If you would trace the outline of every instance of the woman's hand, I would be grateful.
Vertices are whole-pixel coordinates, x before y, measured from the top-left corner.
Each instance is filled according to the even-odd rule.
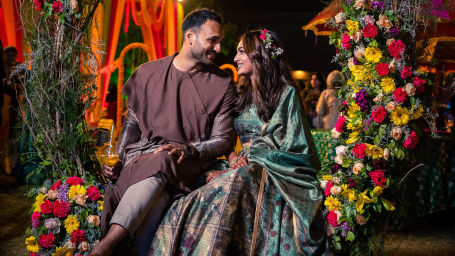
[[[249,164],[248,162],[248,158],[247,158],[243,156],[239,156],[237,157],[236,157],[230,161],[230,168],[235,169],[239,168],[243,166],[245,166]]]
[[[230,170],[231,169],[224,169],[226,170],[215,171],[211,173],[211,174],[207,176],[206,181],[208,183],[215,178],[224,173]]]

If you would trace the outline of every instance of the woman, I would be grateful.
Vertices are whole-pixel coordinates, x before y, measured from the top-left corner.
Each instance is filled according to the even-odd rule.
[[[322,92],[317,103],[316,110],[318,117],[321,121],[321,128],[327,129],[331,129],[335,127],[339,114],[338,108],[342,101],[336,97],[337,89],[341,87],[344,81],[344,78],[340,71],[334,70],[328,75],[327,80],[327,89]]]
[[[282,44],[273,32],[265,30],[255,30],[242,35],[234,61],[238,64],[238,72],[242,77],[238,90],[239,98],[235,127],[242,143],[242,148],[238,158],[234,152],[230,154],[230,164],[224,163],[226,170],[217,172],[209,177],[210,182],[173,203],[161,223],[153,240],[150,255],[311,255],[320,255],[325,253],[325,220],[321,211],[321,204],[323,197],[316,179],[316,173],[319,168],[319,163],[310,133],[301,120],[302,107],[291,76],[289,67],[284,55]]]
[[[318,72],[319,73],[313,73],[311,77],[310,84],[310,88],[305,88],[303,92],[302,100],[304,105],[305,115],[308,121],[312,128],[321,128],[321,123],[317,116],[316,109],[316,105],[320,96],[321,92],[326,88],[326,84],[322,74]]]

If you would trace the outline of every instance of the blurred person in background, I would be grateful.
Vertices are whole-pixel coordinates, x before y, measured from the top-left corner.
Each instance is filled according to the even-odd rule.
[[[341,100],[337,97],[336,93],[338,89],[342,86],[345,80],[343,76],[340,71],[334,70],[328,75],[327,80],[327,88],[321,94],[318,101],[316,108],[317,117],[316,124],[316,128],[332,129],[335,125],[340,113],[339,114],[338,108],[341,104]]]

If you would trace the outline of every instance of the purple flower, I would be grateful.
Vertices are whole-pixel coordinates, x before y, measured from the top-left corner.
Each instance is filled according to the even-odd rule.
[[[360,91],[356,93],[355,103],[360,106],[362,112],[367,112],[369,106],[368,105],[368,93],[366,90],[362,89]]]
[[[373,1],[372,4],[373,5],[373,9],[383,9],[384,5],[385,4],[381,1]]]
[[[348,179],[349,187],[350,188],[354,187],[357,183],[354,179],[350,178]]]
[[[351,4],[352,0],[345,0],[345,1],[349,6]]]
[[[354,57],[353,59],[354,65],[357,65],[358,63],[358,59]]]
[[[331,174],[335,174],[338,170],[340,167],[340,165],[336,163],[335,163],[332,168],[331,170]]]
[[[392,36],[396,38],[397,37],[400,35],[400,29],[396,28],[391,28],[389,32]]]
[[[63,183],[58,190],[58,193],[57,198],[63,201],[68,202],[69,202],[68,193],[69,189],[67,184],[65,183]]]
[[[364,128],[365,133],[369,128],[370,125],[372,121],[372,118],[369,118],[365,120],[363,124]]]
[[[343,221],[342,228],[344,230],[350,230],[350,228],[347,221],[345,221],[344,223]]]

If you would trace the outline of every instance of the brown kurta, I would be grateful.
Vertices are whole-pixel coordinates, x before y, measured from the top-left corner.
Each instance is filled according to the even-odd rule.
[[[208,162],[218,156],[229,151],[235,142],[234,135],[233,119],[231,115],[232,105],[235,99],[234,88],[229,75],[214,66],[206,66],[195,72],[183,72],[176,69],[172,63],[175,55],[141,65],[131,76],[123,88],[123,93],[128,97],[127,102],[129,113],[119,142],[123,148],[119,154],[125,165],[116,184],[106,191],[104,209],[102,217],[103,234],[106,234],[109,222],[120,200],[128,187],[160,172],[165,174],[170,184],[179,189],[189,191],[189,186],[202,172],[203,166]],[[200,160],[185,160],[178,166],[176,157],[169,156],[167,152],[153,153],[158,146],[171,142],[185,144],[192,143],[200,153]]]

